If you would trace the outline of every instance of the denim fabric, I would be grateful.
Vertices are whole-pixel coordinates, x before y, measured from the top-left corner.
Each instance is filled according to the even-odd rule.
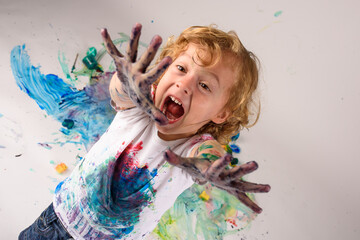
[[[43,240],[47,239],[56,240],[64,240],[73,239],[67,232],[60,221],[55,213],[53,208],[53,204],[50,204],[48,208],[44,210],[31,226],[21,232],[19,236],[19,240]]]

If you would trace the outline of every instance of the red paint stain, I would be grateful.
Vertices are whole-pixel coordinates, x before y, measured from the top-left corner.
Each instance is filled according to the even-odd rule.
[[[227,219],[226,221],[228,222],[236,227],[237,227],[236,221],[233,219]]]

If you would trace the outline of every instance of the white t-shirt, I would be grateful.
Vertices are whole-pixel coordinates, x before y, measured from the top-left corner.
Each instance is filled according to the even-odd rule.
[[[169,148],[180,156],[187,156],[195,145],[209,139],[209,135],[195,136],[191,138],[168,141],[164,141],[158,137],[156,126],[147,115],[137,108],[118,112],[108,129],[77,166],[69,177],[57,186],[53,203],[57,215],[69,233],[76,239],[143,239],[155,228],[163,213],[170,208],[181,193],[193,184],[192,178],[180,169],[167,163],[164,158],[164,152]]]

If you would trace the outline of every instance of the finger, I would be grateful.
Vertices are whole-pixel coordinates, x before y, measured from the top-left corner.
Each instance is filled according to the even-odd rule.
[[[156,66],[152,69],[146,74],[146,79],[139,83],[139,88],[144,91],[146,92],[148,87],[156,81],[166,70],[172,62],[172,60],[170,56],[163,58],[157,66]]]
[[[176,166],[181,168],[191,175],[192,177],[197,178],[202,180],[206,180],[203,175],[202,173],[202,169],[207,169],[210,164],[206,159],[194,158],[184,158],[175,154],[175,153],[170,150],[167,150],[164,155],[166,160],[172,165]]]
[[[106,28],[105,28],[101,30],[101,34],[104,42],[104,45],[108,53],[112,58],[119,57],[123,57],[123,56],[118,50],[111,39],[109,34],[108,33]]]
[[[211,181],[213,181],[218,178],[218,177],[224,170],[226,166],[228,166],[231,161],[232,157],[231,154],[226,154],[221,158],[212,163],[205,173],[205,177]]]
[[[156,122],[161,125],[165,125],[168,124],[168,120],[166,116],[158,109],[156,107],[153,103],[149,96],[144,94],[143,92],[147,92],[145,87],[145,85],[140,87],[136,85],[133,81],[128,81],[126,80],[126,76],[122,77],[128,82],[123,85],[129,84],[129,85],[126,90],[125,88],[124,90],[128,95],[134,104],[141,109],[148,115]],[[118,70],[118,76],[120,73],[121,69]],[[121,79],[121,76],[118,77]],[[141,89],[141,88],[145,88],[145,89]]]
[[[245,205],[250,208],[250,209],[256,213],[260,214],[262,212],[262,208],[261,208],[254,202],[244,193],[242,192],[238,192],[240,193],[237,193],[236,197]]]
[[[154,58],[162,42],[162,40],[160,36],[156,35],[157,36],[154,36],[149,46],[146,51],[142,56],[139,61],[139,63],[138,70],[143,73],[145,72],[147,67],[149,66],[151,62]]]
[[[185,162],[183,158],[176,154],[172,151],[169,149],[165,151],[164,156],[167,161],[171,164],[175,166],[177,166],[181,165]]]
[[[238,181],[232,181],[226,186],[221,186],[224,188],[235,189],[242,192],[263,193],[265,193],[270,191],[271,189],[270,185],[266,184],[260,184],[248,182],[240,180],[236,180]]]
[[[138,23],[136,23],[132,30],[131,36],[130,39],[127,50],[126,49],[127,56],[129,61],[134,62],[136,61],[138,48],[139,40],[141,33],[142,25]]]
[[[154,105],[151,110],[151,116],[153,120],[157,123],[162,126],[165,125],[166,125],[170,122],[169,121],[165,115],[166,114],[162,113],[159,109],[157,109]]]
[[[254,171],[258,168],[258,164],[254,161],[252,161],[233,168],[229,170],[225,177],[224,175],[223,178],[230,181],[241,178],[241,177]]]
[[[199,179],[199,178],[192,177],[193,181],[197,184],[199,185],[203,185],[207,183],[207,180],[203,179]]]

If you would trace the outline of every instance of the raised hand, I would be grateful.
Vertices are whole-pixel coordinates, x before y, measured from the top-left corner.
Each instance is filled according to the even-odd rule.
[[[247,182],[240,179],[243,176],[256,170],[258,166],[256,162],[249,162],[231,169],[226,169],[232,159],[232,155],[227,154],[214,162],[210,162],[209,160],[202,158],[184,158],[177,155],[170,150],[165,151],[165,157],[168,162],[173,165],[181,168],[191,175],[198,182],[202,184],[209,182],[215,186],[226,191],[239,199],[243,203],[255,212],[260,214],[263,210],[245,194],[246,192],[253,193],[270,192],[270,186],[266,184],[259,184]]]
[[[101,32],[106,50],[114,60],[117,72],[118,79],[120,79],[122,87],[122,91],[127,94],[134,104],[145,112],[154,120],[161,125],[164,125],[168,123],[168,119],[166,117],[160,110],[156,108],[152,100],[151,93],[151,86],[154,81],[156,81],[172,62],[171,57],[166,57],[159,62],[155,67],[147,71],[147,69],[151,62],[154,58],[158,49],[162,43],[162,39],[159,35],[154,36],[148,48],[137,62],[137,52],[142,25],[137,23],[133,28],[128,46],[125,55],[121,54],[112,41],[106,29],[102,29]]]

